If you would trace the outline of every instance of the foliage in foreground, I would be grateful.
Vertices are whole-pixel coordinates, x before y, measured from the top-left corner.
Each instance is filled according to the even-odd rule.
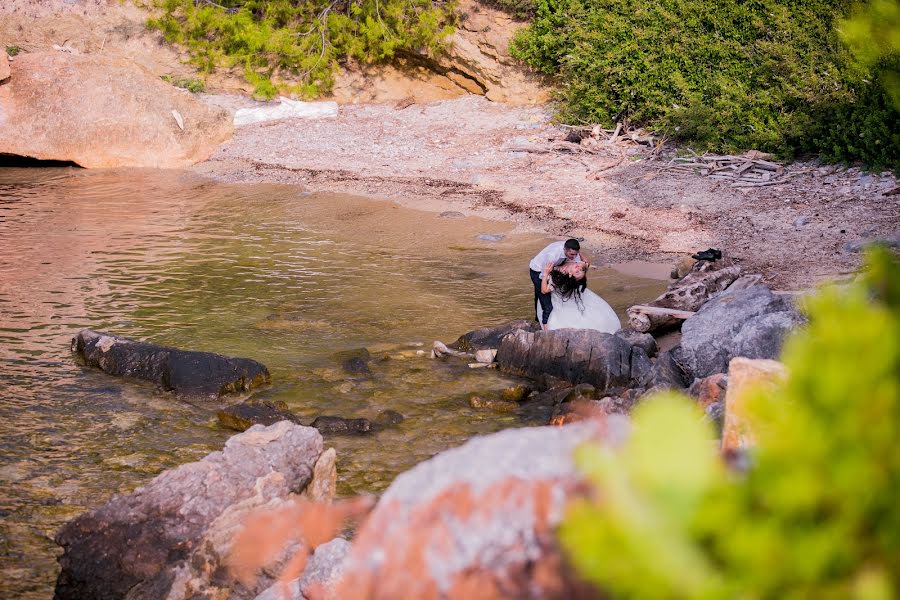
[[[868,68],[856,61],[840,40],[836,26],[849,12],[853,1],[721,0],[713,3],[694,0],[535,0],[535,21],[512,42],[512,54],[547,74],[560,76],[561,119],[571,122],[600,122],[609,126],[622,119],[713,150],[730,151],[752,148],[788,155],[825,146],[832,157],[841,160],[866,159],[872,166],[900,167],[900,111],[885,99],[878,79],[883,63]],[[836,133],[830,131],[848,117],[867,117]]]
[[[900,55],[900,0],[871,0],[865,5],[857,8],[851,18],[841,24],[840,30],[842,39],[847,43],[858,59],[870,67],[878,65],[888,57]],[[900,106],[900,64],[895,60],[892,65],[883,70],[884,87],[891,97],[896,108]]]
[[[218,3],[189,0],[155,0],[161,11],[160,17],[149,20],[149,26],[161,30],[167,41],[180,44],[190,51],[193,62],[205,73],[220,67],[240,67],[259,96],[270,98],[283,91],[307,97],[328,91],[333,83],[333,75],[339,61],[349,58],[372,62],[389,59],[399,52],[434,54],[442,48],[445,38],[452,33],[455,22],[453,3],[430,0],[309,0],[302,2],[291,0],[222,0]]]
[[[900,263],[885,250],[870,255],[866,286],[858,283],[848,290],[826,290],[811,302],[809,328],[788,342],[783,357],[791,376],[776,393],[758,394],[752,400],[754,432],[759,441],[750,471],[742,479],[726,474],[711,448],[712,438],[687,400],[671,396],[649,401],[635,413],[635,435],[620,453],[593,446],[582,448],[577,460],[596,486],[596,499],[572,506],[561,530],[561,539],[580,574],[618,598],[753,598],[890,599],[900,595],[900,427]]]

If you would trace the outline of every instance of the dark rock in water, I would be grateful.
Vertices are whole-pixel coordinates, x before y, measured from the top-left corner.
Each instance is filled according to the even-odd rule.
[[[641,333],[631,329],[622,329],[613,334],[623,339],[632,345],[641,348],[650,358],[655,357],[658,353],[658,346],[654,337],[647,333]]]
[[[468,402],[469,406],[476,409],[485,409],[503,413],[512,413],[517,411],[519,407],[519,403],[504,400],[492,394],[480,393],[474,393],[469,395]]]
[[[529,387],[524,385],[517,385],[503,390],[500,394],[501,399],[505,401],[521,403],[529,396],[533,390]]]
[[[349,373],[367,375],[372,374],[368,364],[372,357],[366,348],[361,348],[354,350],[340,352],[335,355],[335,358],[340,361],[343,369]]]
[[[702,378],[713,374],[727,371],[729,361],[735,357],[778,359],[785,336],[792,330],[803,324],[804,320],[787,299],[777,296],[765,285],[757,285],[746,289],[734,291],[726,290],[702,306],[699,311],[685,321],[682,327],[681,349],[678,360],[691,378]]]
[[[494,327],[478,329],[463,335],[455,342],[449,345],[450,348],[460,351],[473,353],[478,350],[499,348],[501,340],[511,332],[519,330],[536,331],[540,329],[535,321],[517,320]]]
[[[500,345],[496,359],[501,369],[505,372],[535,378],[545,375],[565,380],[573,384],[589,383],[597,388],[598,393],[604,394],[610,389],[631,387],[646,377],[651,367],[649,359],[644,351],[613,335],[585,329],[559,329],[561,330],[531,332],[521,329],[505,337]]]
[[[310,425],[324,434],[365,434],[374,432],[376,429],[370,420],[363,418],[346,418],[335,416],[318,416]]]
[[[129,339],[91,330],[82,330],[72,341],[72,351],[80,355],[88,366],[99,368],[108,374],[146,380],[157,384],[167,391],[172,391],[181,396],[195,396],[218,397],[231,392],[246,392],[271,380],[267,367],[256,361],[244,358],[233,358],[207,352],[187,351]]]
[[[224,427],[238,431],[244,431],[254,425],[259,424],[266,426],[285,420],[296,423],[300,422],[294,414],[287,410],[287,406],[282,402],[262,401],[264,402],[246,402],[230,406],[218,411],[217,416],[219,421]]]
[[[243,433],[231,437],[220,452],[213,452],[203,459],[165,472],[127,496],[116,496],[99,508],[82,514],[65,524],[54,538],[63,549],[55,593],[56,600],[79,600],[125,598],[148,600],[185,599],[191,590],[201,590],[211,598],[231,597],[231,582],[218,582],[227,567],[222,560],[229,552],[234,533],[253,509],[280,506],[294,494],[302,491],[312,479],[314,467],[323,449],[322,436],[314,429],[282,421],[270,427],[255,426]],[[271,583],[270,578],[242,596],[252,598]]]
[[[345,361],[342,366],[346,372],[357,374],[370,374],[371,370],[368,365],[367,361],[361,358],[352,358]]]
[[[573,394],[574,386],[566,385],[549,389],[543,392],[530,394],[527,398],[520,406],[518,414],[521,419],[527,422],[543,424],[549,422],[558,405],[565,402],[566,398]]]
[[[652,379],[650,383],[651,387],[666,388],[683,389],[688,386],[690,379],[675,359],[672,353],[668,351],[664,351],[659,354],[654,365]]]
[[[379,413],[376,417],[374,423],[379,429],[395,426],[401,423],[404,419],[403,415],[396,411],[388,409]]]

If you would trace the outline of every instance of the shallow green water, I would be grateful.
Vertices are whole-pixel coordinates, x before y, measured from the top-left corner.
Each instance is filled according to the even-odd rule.
[[[221,447],[231,433],[218,427],[214,406],[197,406],[178,401],[146,384],[118,379],[79,366],[68,353],[71,336],[86,327],[171,346],[253,358],[269,366],[274,382],[255,397],[283,400],[306,420],[322,414],[370,418],[389,407],[407,418],[400,426],[368,437],[328,437],[339,456],[339,493],[381,492],[399,472],[474,435],[528,424],[511,415],[472,410],[466,402],[470,392],[502,389],[516,382],[495,372],[427,359],[432,340],[452,341],[470,329],[531,316],[527,261],[549,240],[536,236],[512,235],[505,224],[470,218],[452,218],[401,208],[392,203],[340,196],[307,195],[293,186],[225,186],[186,173],[145,170],[96,172],[71,169],[0,169],[0,551],[0,597],[50,598],[57,571],[52,535],[66,519],[148,481],[162,470],[195,460]],[[591,275],[591,286],[621,312],[627,304],[646,301],[658,294],[664,283],[605,270]],[[336,352],[368,347],[373,357],[371,378],[343,373]],[[505,236],[499,242],[479,239],[481,233]]]

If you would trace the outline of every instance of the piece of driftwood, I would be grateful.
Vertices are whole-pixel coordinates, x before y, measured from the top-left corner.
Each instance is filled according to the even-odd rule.
[[[698,310],[706,301],[727,288],[740,277],[741,269],[726,257],[722,260],[714,262],[702,261],[695,263],[690,272],[678,281],[670,285],[667,291],[648,304],[630,308],[626,310],[632,328],[642,333],[659,332],[679,325],[685,319]],[[664,309],[664,312],[650,313],[647,308]]]
[[[627,309],[626,313],[629,318],[629,325],[635,330],[639,332],[644,333],[655,330],[667,329],[676,325],[694,314],[696,312],[645,305],[635,305]]]
[[[732,181],[732,187],[759,187],[784,184],[791,178],[809,171],[805,170],[787,172],[783,165],[767,160],[771,156],[757,151],[751,151],[741,155],[728,155],[708,154],[698,155],[692,152],[693,156],[671,158],[665,169],[692,172],[714,179]]]

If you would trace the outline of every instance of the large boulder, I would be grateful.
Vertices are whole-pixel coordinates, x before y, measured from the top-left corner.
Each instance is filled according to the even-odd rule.
[[[124,598],[183,600],[202,590],[209,597],[253,597],[271,583],[271,578],[259,582],[258,589],[236,589],[226,575],[223,560],[229,553],[231,541],[250,513],[263,507],[275,508],[287,502],[291,494],[301,492],[311,480],[315,465],[323,449],[323,439],[317,430],[283,421],[266,428],[259,425],[229,439],[222,451],[213,453],[201,460],[165,472],[127,496],[116,496],[102,507],[80,515],[62,527],[55,540],[63,549],[55,596],[57,600],[119,599]]]
[[[568,572],[554,532],[563,515],[567,501],[580,490],[583,480],[572,462],[575,447],[599,434],[597,425],[590,423],[557,428],[546,427],[509,430],[473,439],[462,446],[444,452],[397,477],[358,532],[344,568],[344,577],[333,596],[344,600],[414,598],[420,600],[490,598],[579,598],[586,591]]]
[[[317,547],[308,562],[301,577],[287,583],[287,590],[290,595],[285,598],[284,587],[280,584],[274,585],[258,596],[255,600],[305,600],[314,596],[317,589],[322,590],[331,589],[341,577],[346,557],[350,550],[352,544],[344,539],[339,537]]]
[[[770,359],[778,358],[786,334],[803,323],[803,319],[786,298],[776,295],[765,285],[756,285],[745,289],[727,290],[705,304],[697,313],[686,320],[682,327],[681,349],[678,354],[678,360],[692,378],[701,378],[726,371],[730,360],[735,357]]]
[[[11,64],[10,80],[0,87],[0,153],[46,160],[70,161],[87,168],[120,167],[180,168],[207,159],[219,144],[230,138],[233,130],[230,114],[224,110],[207,106],[188,93],[165,82],[132,62],[96,55],[83,55],[61,52],[20,53]]]
[[[516,330],[502,339],[496,359],[503,371],[527,377],[538,378],[546,376],[567,381],[574,384],[587,383],[592,385],[602,394],[610,390],[646,385],[651,375],[652,363],[644,350],[615,335],[587,329],[562,329],[558,330],[533,332],[525,330]]]
[[[248,391],[270,381],[270,376],[266,367],[257,361],[245,358],[233,358],[207,352],[187,351],[134,340],[86,329],[81,331],[73,338],[71,349],[89,366],[99,368],[108,374],[146,380],[157,384],[167,391],[173,391],[180,396],[203,397],[217,397],[231,392]]]

